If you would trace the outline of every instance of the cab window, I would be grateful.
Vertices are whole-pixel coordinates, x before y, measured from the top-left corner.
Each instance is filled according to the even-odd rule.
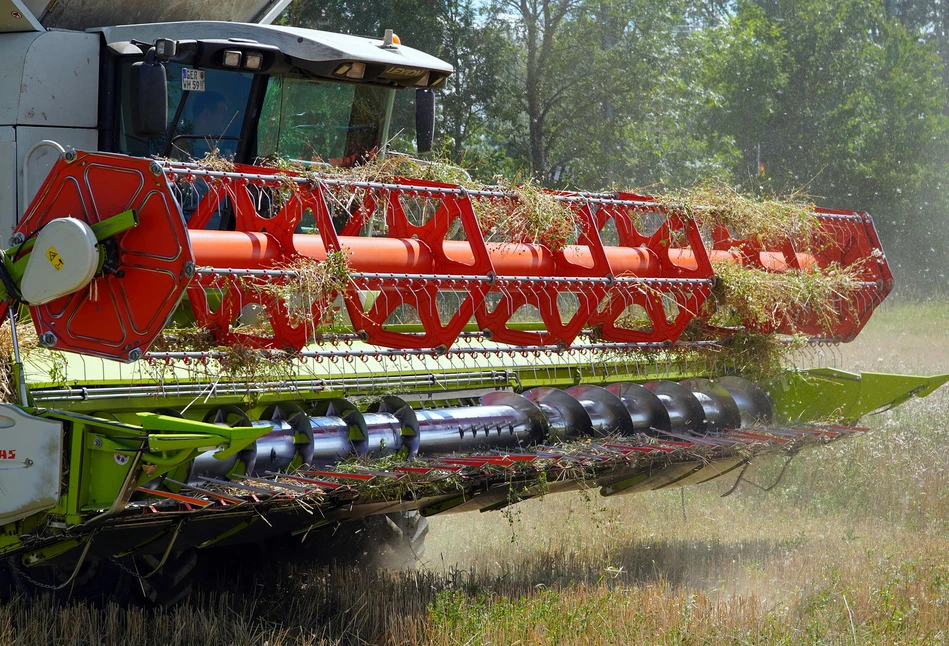
[[[378,149],[384,128],[388,98],[392,90],[367,86],[319,81],[299,76],[287,76],[270,78],[258,127],[258,157],[278,157],[309,162],[324,162],[339,166],[350,166]]]
[[[210,69],[205,70],[204,91],[182,90],[182,75],[185,65],[165,64],[168,87],[168,110],[167,121],[170,125],[181,111],[173,132],[171,144],[167,146],[166,135],[140,138],[132,131],[129,89],[132,60],[121,63],[121,105],[119,116],[118,150],[123,153],[144,157],[167,154],[170,158],[181,160],[199,159],[215,149],[225,158],[233,158],[236,153],[247,108],[253,75],[246,73]]]

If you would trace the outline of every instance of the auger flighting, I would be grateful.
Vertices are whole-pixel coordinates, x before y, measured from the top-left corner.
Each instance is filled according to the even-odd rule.
[[[772,421],[772,409],[766,392],[740,377],[725,377],[713,383],[706,379],[691,379],[680,383],[658,380],[641,385],[625,382],[603,388],[584,384],[562,390],[543,386],[520,394],[502,391],[485,394],[478,405],[415,410],[406,402],[394,396],[383,397],[370,412],[363,412],[345,400],[329,400],[322,415],[312,417],[296,405],[271,406],[258,421],[244,420],[244,424],[275,428],[258,439],[250,448],[226,461],[215,460],[213,450],[199,455],[189,469],[188,482],[199,486],[205,478],[226,477],[240,458],[249,473],[256,476],[288,471],[295,462],[318,467],[330,467],[353,456],[381,457],[402,452],[408,462],[420,456],[440,458],[490,451],[520,453],[547,442],[560,443],[594,438],[617,441],[642,435],[679,441],[710,434],[713,441],[730,442],[728,432],[765,426]],[[224,410],[213,411],[208,420],[221,422]]]

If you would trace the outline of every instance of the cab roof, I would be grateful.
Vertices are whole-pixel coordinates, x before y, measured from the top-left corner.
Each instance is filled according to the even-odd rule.
[[[254,43],[278,48],[290,66],[320,76],[334,79],[334,71],[346,64],[355,62],[364,63],[367,67],[366,81],[379,84],[404,86],[417,85],[435,85],[454,71],[451,65],[433,56],[401,44],[386,45],[384,38],[355,36],[315,30],[282,26],[213,21],[189,21],[96,27],[87,31],[101,33],[109,45],[136,41],[150,43],[162,38],[201,41],[233,41],[236,47],[251,48]],[[422,81],[428,75],[428,82]]]

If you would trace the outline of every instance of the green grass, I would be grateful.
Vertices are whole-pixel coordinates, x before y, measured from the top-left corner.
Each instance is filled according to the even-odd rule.
[[[0,608],[0,644],[416,644],[931,644],[949,641],[949,477],[949,391],[942,389],[930,397],[867,420],[871,433],[797,456],[781,484],[768,494],[746,484],[730,497],[720,498],[730,483],[610,499],[572,494],[548,497],[516,505],[511,512],[433,517],[426,555],[417,572],[401,572],[311,568],[296,564],[227,582],[178,609],[165,612],[79,606],[56,610],[44,604],[28,609],[19,602]],[[949,371],[948,304],[889,307],[879,312],[855,344],[801,357],[811,363],[870,370],[933,373]],[[773,459],[749,470],[748,479],[763,486],[776,478],[781,462]],[[242,570],[258,559],[250,550]]]

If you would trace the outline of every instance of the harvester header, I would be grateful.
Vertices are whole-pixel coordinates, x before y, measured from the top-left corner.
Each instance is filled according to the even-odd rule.
[[[0,30],[29,31],[3,39],[25,70],[45,60],[28,52],[74,51],[75,66],[51,65],[31,83],[0,76],[0,115],[10,116],[15,148],[0,140],[0,165],[15,157],[22,166],[16,195],[0,194],[0,223],[14,234],[0,257],[0,317],[5,343],[0,367],[0,577],[23,590],[103,590],[130,576],[154,603],[171,603],[186,594],[196,552],[261,541],[308,541],[311,553],[325,553],[332,541],[322,529],[365,528],[369,540],[419,556],[428,515],[491,510],[544,494],[591,487],[611,496],[732,478],[726,492],[737,489],[753,459],[772,453],[789,460],[805,448],[863,434],[862,415],[930,392],[949,379],[790,368],[782,362],[798,348],[852,341],[894,286],[871,216],[792,200],[755,201],[710,184],[673,196],[547,190],[531,184],[483,186],[459,169],[387,152],[394,92],[415,87],[418,151],[432,147],[433,88],[443,86],[452,66],[385,37],[363,38],[260,24],[191,21],[209,3],[173,3],[175,22],[104,27],[97,16],[104,3],[37,2],[33,21]],[[286,2],[219,3],[265,24]],[[54,84],[75,102],[38,109]],[[99,83],[77,83],[90,70],[103,73]],[[45,137],[73,136],[68,149]],[[63,23],[86,31],[43,30]]]
[[[155,602],[178,599],[192,550],[310,533],[322,527],[386,516],[417,555],[427,515],[472,510],[491,511],[537,495],[595,486],[606,496],[701,483],[733,475],[736,488],[753,457],[776,452],[791,460],[802,448],[863,433],[851,424],[866,412],[932,391],[946,379],[852,374],[833,370],[773,373],[761,384],[735,374],[749,338],[765,339],[772,353],[791,344],[850,341],[890,290],[893,282],[871,220],[866,213],[795,207],[796,227],[748,236],[723,208],[628,193],[597,194],[438,182],[384,172],[386,160],[353,169],[247,166],[212,157],[200,163],[68,150],[55,165],[19,224],[3,259],[3,308],[12,333],[11,385],[20,405],[4,404],[8,453],[0,480],[6,492],[0,515],[9,530],[0,544],[17,579],[59,589],[71,583],[86,564],[130,553],[122,572],[168,569],[172,586],[142,585]],[[15,325],[28,311],[36,337]],[[767,364],[775,357],[765,352],[744,359]],[[715,358],[731,349],[732,362]]]

